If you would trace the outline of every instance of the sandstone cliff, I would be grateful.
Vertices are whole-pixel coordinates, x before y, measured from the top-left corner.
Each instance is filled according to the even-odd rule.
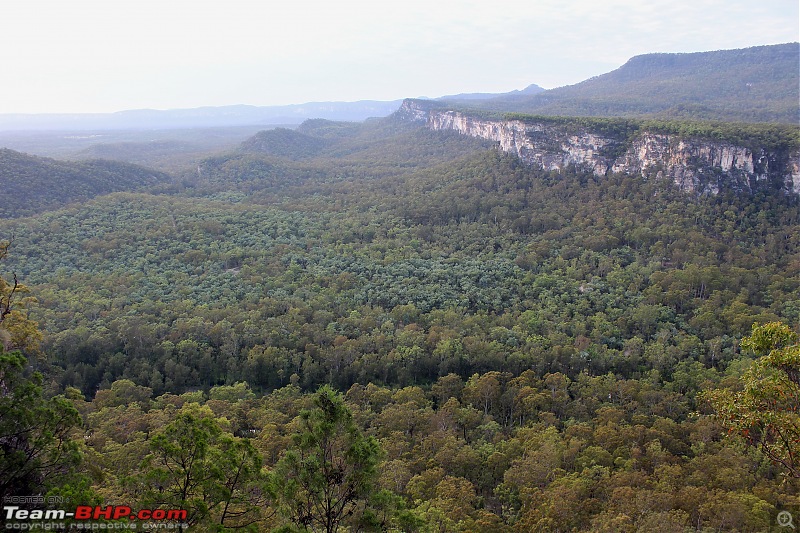
[[[751,191],[761,187],[781,188],[788,193],[800,194],[800,153],[796,148],[791,150],[744,147],[728,142],[638,130],[630,138],[606,134],[588,128],[556,121],[528,119],[491,119],[442,108],[424,101],[406,100],[396,114],[402,120],[424,123],[432,130],[453,130],[465,135],[494,141],[502,151],[516,155],[525,162],[549,170],[561,171],[570,165],[590,170],[599,176],[612,172],[638,174],[644,177],[668,177],[684,190],[699,193],[716,193],[723,188]]]

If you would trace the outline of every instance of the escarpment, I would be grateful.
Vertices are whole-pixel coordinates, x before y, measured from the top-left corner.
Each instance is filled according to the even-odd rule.
[[[423,123],[432,130],[452,130],[461,134],[494,141],[500,150],[516,155],[525,162],[547,170],[560,171],[572,166],[590,170],[598,176],[614,173],[639,174],[644,177],[669,177],[684,191],[715,194],[725,188],[743,191],[754,191],[763,187],[778,189],[790,194],[800,194],[800,152],[795,141],[791,146],[742,145],[735,142],[676,132],[650,131],[645,121],[633,128],[630,121],[620,121],[621,127],[615,131],[599,120],[561,119],[545,117],[489,118],[467,112],[443,108],[425,101],[406,100],[396,114],[401,120]]]

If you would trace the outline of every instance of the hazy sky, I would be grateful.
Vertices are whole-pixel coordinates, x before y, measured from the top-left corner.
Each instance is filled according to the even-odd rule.
[[[617,68],[633,55],[652,52],[686,52],[738,48],[800,40],[798,0],[514,0],[369,0],[282,0],[4,0],[0,6],[0,113],[101,112],[145,108],[162,109],[234,104],[273,105],[319,101],[392,100],[407,97],[444,95],[462,92],[504,92],[535,84],[548,88],[571,84]]]

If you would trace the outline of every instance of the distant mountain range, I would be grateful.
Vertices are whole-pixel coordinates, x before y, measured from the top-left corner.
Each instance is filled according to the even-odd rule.
[[[488,100],[461,103],[497,111],[556,116],[600,116],[641,117],[735,121],[800,123],[800,42],[777,45],[709,52],[676,54],[649,54],[634,57],[618,69],[576,84],[530,95],[505,95]]]
[[[240,105],[169,110],[131,110],[105,114],[0,114],[0,131],[19,130],[100,130],[145,129],[157,130],[166,129],[203,128],[262,125],[297,125],[308,119],[321,118],[340,121],[362,121],[368,118],[388,116],[399,108],[403,100],[389,101],[322,102],[280,106],[260,106]]]
[[[451,105],[541,115],[646,117],[736,121],[797,123],[800,119],[800,42],[733,50],[679,54],[649,54],[634,57],[618,69],[574,85],[548,90],[532,85],[522,90],[499,94],[467,93],[444,96],[437,99]],[[152,130],[267,125],[296,125],[313,118],[341,121],[362,121],[368,118],[388,116],[400,107],[402,100],[388,101],[320,102],[293,105],[260,107],[245,105],[169,110],[133,110],[107,114],[0,114],[0,131],[25,130]]]
[[[532,84],[521,90],[517,90],[505,93],[465,93],[454,95],[448,95],[437,98],[437,100],[444,101],[459,101],[482,100],[499,99],[499,98],[523,96],[529,96],[547,91],[540,86]]]

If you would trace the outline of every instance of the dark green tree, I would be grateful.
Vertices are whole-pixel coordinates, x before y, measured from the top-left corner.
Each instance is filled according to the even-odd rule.
[[[70,474],[80,462],[80,454],[77,444],[69,438],[70,431],[81,422],[76,409],[64,397],[44,398],[42,388],[42,377],[40,373],[26,374],[27,359],[17,351],[6,353],[0,343],[0,498],[13,495],[43,495],[61,479]]]
[[[150,453],[145,459],[141,474],[133,479],[131,487],[140,491],[142,503],[148,505],[170,505],[187,511],[187,524],[192,525],[216,523],[219,527],[243,527],[259,521],[262,501],[258,501],[259,490],[250,491],[258,481],[262,460],[250,442],[233,437],[222,431],[209,409],[189,404],[166,426],[150,440]]]
[[[74,471],[80,460],[78,445],[69,438],[70,431],[80,423],[80,417],[76,409],[63,397],[44,398],[42,386],[43,377],[40,373],[27,371],[27,360],[19,351],[5,352],[6,345],[17,346],[19,339],[39,336],[35,323],[17,315],[15,307],[20,291],[24,289],[17,281],[16,277],[11,285],[0,277],[0,498],[13,495],[43,495]],[[9,242],[1,242],[0,247],[0,260],[5,259]]]
[[[326,385],[314,395],[314,409],[302,411],[300,415],[300,431],[292,436],[292,444],[271,473],[270,484],[271,492],[280,511],[289,520],[288,531],[337,532],[344,524],[357,523],[367,515],[372,515],[370,501],[377,475],[376,468],[382,451],[375,437],[365,437],[357,427],[341,395]]]

